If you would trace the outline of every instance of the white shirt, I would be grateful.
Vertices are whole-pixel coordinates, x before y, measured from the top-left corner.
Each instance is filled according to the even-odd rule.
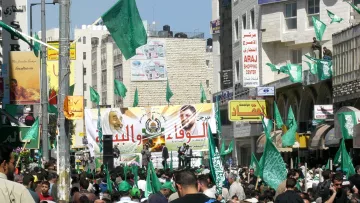
[[[206,189],[204,192],[203,190],[203,194],[204,194],[209,197],[215,199],[216,198],[215,195],[215,190],[214,192],[213,188],[210,188]]]
[[[144,192],[146,191],[146,181],[144,180],[138,180],[138,188]]]
[[[137,203],[134,201],[132,201],[130,197],[124,197],[120,198],[120,201],[116,203]]]
[[[232,183],[230,187],[229,193],[229,197],[233,197],[235,194],[239,199],[240,200],[244,200],[246,198],[243,187],[241,185],[239,182],[236,181]]]
[[[21,184],[11,181],[7,180],[7,176],[5,174],[1,173],[0,174],[0,198],[1,202],[12,203],[35,203],[34,200],[31,195],[27,188]]]

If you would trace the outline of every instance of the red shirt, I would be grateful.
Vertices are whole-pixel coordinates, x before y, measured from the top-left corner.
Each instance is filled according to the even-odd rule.
[[[38,193],[40,200],[41,201],[47,200],[52,201],[54,201],[54,198],[51,196],[47,194],[48,195],[43,195],[42,193]]]

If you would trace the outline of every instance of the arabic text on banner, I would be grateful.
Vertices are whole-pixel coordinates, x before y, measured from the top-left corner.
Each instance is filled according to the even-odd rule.
[[[256,87],[260,85],[259,75],[258,48],[258,30],[242,30],[242,46],[243,78],[243,86],[246,87]]]

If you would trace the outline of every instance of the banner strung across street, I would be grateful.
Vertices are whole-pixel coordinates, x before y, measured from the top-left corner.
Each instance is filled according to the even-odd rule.
[[[143,107],[112,109],[101,109],[101,123],[103,135],[113,134],[113,145],[119,149],[121,154],[137,153],[141,152],[144,144],[148,143],[152,152],[161,152],[161,144],[165,143],[169,151],[176,151],[185,143],[189,144],[193,150],[208,150],[207,133],[207,124],[209,123],[213,132],[216,132],[216,123],[214,115],[214,104],[204,104],[165,106]],[[97,109],[85,109],[86,134],[89,148],[93,156],[99,152],[97,126]]]

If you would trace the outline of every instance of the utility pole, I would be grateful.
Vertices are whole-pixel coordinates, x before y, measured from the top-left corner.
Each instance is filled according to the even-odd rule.
[[[46,58],[47,54],[46,50],[46,46],[41,46],[41,59],[42,63],[41,68],[41,107],[42,113],[41,117],[42,117],[41,121],[42,127],[42,146],[43,158],[45,161],[49,161],[48,135],[48,108],[47,106],[48,102],[48,98],[47,91],[48,93],[47,84],[47,65]],[[41,37],[42,41],[46,43],[46,25],[45,0],[41,0]]]
[[[70,138],[69,127],[69,121],[65,118],[63,109],[64,103],[65,98],[69,91],[70,60],[69,54],[70,40],[69,42],[70,32],[70,16],[69,12],[70,8],[70,0],[60,0],[59,25],[59,68],[59,84],[58,103],[58,107],[59,143],[58,142],[59,150],[59,167],[60,175],[59,173],[58,198],[59,202],[69,202],[70,198],[70,179],[71,175],[70,154],[70,147],[69,142]]]

